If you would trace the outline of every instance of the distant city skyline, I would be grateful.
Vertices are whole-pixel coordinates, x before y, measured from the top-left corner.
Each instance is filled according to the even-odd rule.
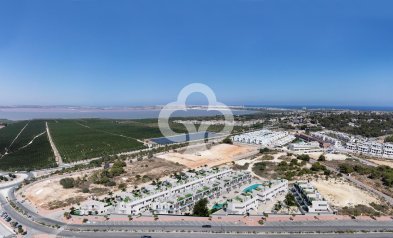
[[[338,0],[209,0],[187,1],[182,0],[160,1],[62,1],[43,0],[39,1],[0,1],[0,106],[17,105],[129,106],[161,105],[175,100],[179,91],[188,84],[197,82],[206,84],[214,90],[219,101],[231,105],[314,106],[374,106],[385,107],[393,105],[393,2],[386,0],[369,1],[357,0],[342,1]],[[200,95],[193,95],[190,104],[204,104],[204,98]]]

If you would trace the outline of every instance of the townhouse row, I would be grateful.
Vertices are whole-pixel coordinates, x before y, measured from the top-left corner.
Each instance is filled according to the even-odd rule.
[[[318,191],[313,185],[306,181],[297,181],[294,185],[292,189],[292,193],[294,194],[297,202],[302,212],[307,213],[332,213],[332,211],[328,203],[325,199]]]
[[[89,200],[81,205],[80,211],[85,214],[106,214],[108,213],[134,215],[143,214],[147,212],[158,214],[182,214],[190,212],[197,201],[204,198],[213,199],[219,197],[243,186],[251,182],[252,177],[249,172],[235,171],[231,169],[225,168],[223,169],[208,169],[192,172],[188,172],[176,179],[169,178],[155,185],[148,185],[136,191],[130,192],[122,192],[117,196],[115,201],[110,204],[101,201]]]
[[[351,152],[356,153],[366,154],[374,156],[380,156],[389,157],[393,158],[393,144],[389,143],[368,142],[361,142],[355,141],[346,143],[345,148]]]
[[[287,144],[295,140],[294,136],[285,131],[273,131],[265,129],[255,131],[238,135],[232,137],[232,140],[235,142],[260,145],[268,147],[279,147]]]

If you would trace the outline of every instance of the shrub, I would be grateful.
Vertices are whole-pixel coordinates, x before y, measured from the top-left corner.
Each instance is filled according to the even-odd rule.
[[[320,155],[318,159],[318,161],[322,161],[320,162],[325,161],[326,161],[326,157],[324,155]]]
[[[226,137],[228,138],[225,138],[222,142],[226,144],[233,144],[233,143],[231,139],[232,138]]]
[[[298,154],[297,159],[308,162],[310,161],[310,156],[305,154],[301,154],[303,155],[299,155]]]
[[[74,182],[75,182],[73,178],[64,178],[60,180],[60,184],[64,187],[63,188],[67,189],[75,187],[74,186]]]

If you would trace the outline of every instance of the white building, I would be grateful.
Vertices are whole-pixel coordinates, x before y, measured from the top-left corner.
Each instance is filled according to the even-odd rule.
[[[393,144],[389,143],[385,143],[384,145],[383,152],[384,150],[384,155],[387,156],[393,157]]]
[[[345,147],[347,150],[353,153],[359,153],[368,155],[373,156],[384,157],[389,158],[393,158],[393,144],[387,143],[381,143],[373,141],[356,140],[352,140],[352,142],[348,142]]]
[[[80,215],[92,215],[107,214],[109,210],[111,207],[106,205],[106,203],[94,200],[88,200],[88,201],[81,204],[80,211]]]
[[[299,181],[294,184],[293,190],[296,198],[296,199],[300,206],[303,211],[307,213],[330,213],[332,212],[330,207],[328,203],[313,185],[305,181]]]
[[[289,143],[296,139],[295,138],[294,136],[285,131],[278,131],[278,132],[265,129],[255,131],[238,135],[232,137],[232,141],[241,143],[252,144],[260,145],[268,147],[279,147]]]
[[[328,135],[328,132],[315,132],[311,133],[311,136],[326,143],[328,143],[336,147],[341,147],[342,145],[341,141],[339,139],[333,138],[334,137]]]
[[[313,142],[307,142],[293,143],[288,146],[288,149],[295,152],[308,153],[323,152],[323,151],[322,147],[321,149],[319,143],[315,141],[311,141]]]
[[[149,185],[132,192],[122,192],[117,198],[113,206],[113,213],[120,214],[135,215],[154,212],[156,214],[181,214],[190,212],[195,203],[201,199],[205,198],[212,199],[217,198],[251,182],[251,176],[250,172],[236,171],[226,168],[220,169],[204,169],[192,172],[187,172],[179,179],[169,178],[164,181],[154,185]],[[93,207],[83,207],[87,210]]]
[[[267,181],[261,184],[254,184],[244,189],[242,194],[238,195],[232,199],[228,201],[227,210],[228,214],[245,214],[252,211],[257,211],[259,206],[265,202],[270,200],[274,198],[279,194],[288,193],[288,180],[273,180],[271,181]]]

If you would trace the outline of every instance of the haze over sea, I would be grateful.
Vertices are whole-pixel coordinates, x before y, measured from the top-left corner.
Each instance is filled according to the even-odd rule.
[[[115,119],[148,119],[157,118],[160,112],[160,108],[89,108],[67,107],[0,107],[0,119],[17,120],[46,119],[67,119],[90,118]],[[308,105],[302,106],[296,105],[290,105],[286,106],[280,105],[246,105],[247,108],[266,108],[287,109],[334,110],[372,111],[393,112],[393,107],[363,106],[324,106]],[[201,109],[189,109],[186,111],[176,111],[171,115],[174,117],[183,117],[210,116],[221,115],[220,111],[212,110],[209,111]],[[242,115],[254,113],[256,111],[248,110],[231,109],[234,115]]]
[[[41,108],[0,108],[0,119],[17,120],[44,119],[67,119],[90,118],[115,119],[139,119],[158,118],[161,109],[134,109],[136,108],[128,109],[86,109],[64,108],[53,108],[49,109]],[[213,116],[222,114],[218,111],[214,110],[209,111],[197,109],[189,109],[186,111],[175,111],[171,116],[178,117],[209,116]],[[253,113],[252,111],[240,110],[232,110],[234,115],[240,115]]]

